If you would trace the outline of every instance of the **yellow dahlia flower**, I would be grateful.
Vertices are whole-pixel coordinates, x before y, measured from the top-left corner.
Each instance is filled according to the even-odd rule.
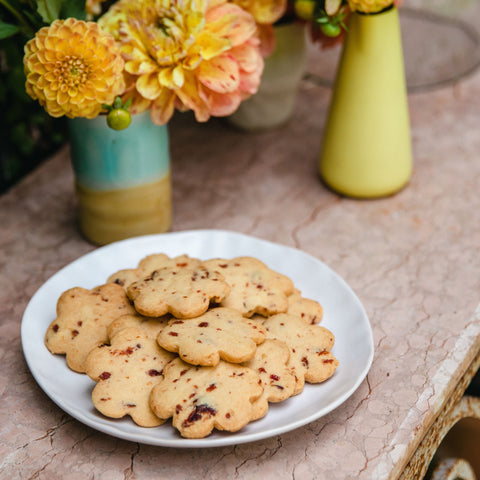
[[[169,120],[176,108],[181,111],[193,110],[198,121],[206,121],[211,116],[226,116],[236,110],[243,99],[257,91],[263,67],[254,18],[238,6],[225,0],[119,0],[99,21],[102,27],[113,34],[118,41],[125,63],[127,90],[124,100],[132,99],[131,113],[139,113],[149,108],[152,119],[156,124],[164,124]]]
[[[124,62],[116,47],[114,38],[101,30],[97,24],[70,18],[66,20],[56,20],[48,27],[44,27],[38,31],[35,37],[25,45],[24,67],[26,76],[26,91],[32,98],[37,100],[52,117],[59,117],[65,115],[70,118],[79,117],[93,118],[101,112],[103,104],[111,104],[117,95],[123,94],[125,87],[123,72]]]
[[[353,11],[359,11],[365,13],[377,13],[388,7],[394,3],[397,3],[392,0],[348,0],[349,7]]]

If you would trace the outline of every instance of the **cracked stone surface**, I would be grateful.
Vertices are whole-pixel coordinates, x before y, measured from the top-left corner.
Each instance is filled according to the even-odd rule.
[[[238,132],[219,119],[198,125],[189,114],[178,115],[170,124],[174,195],[174,230],[213,228],[238,231],[302,249],[324,261],[348,282],[362,301],[371,319],[376,349],[373,365],[365,381],[345,403],[318,421],[297,430],[262,441],[233,447],[186,450],[145,446],[111,437],[84,426],[61,411],[38,387],[29,372],[21,351],[20,326],[24,309],[36,289],[61,267],[95,248],[81,237],[76,228],[74,188],[67,146],[0,199],[0,398],[0,478],[11,479],[140,479],[306,479],[396,479],[480,347],[480,174],[478,122],[480,115],[480,71],[453,85],[409,96],[415,166],[410,185],[393,197],[371,201],[359,201],[340,197],[326,189],[317,178],[316,161],[331,91],[306,80],[302,83],[293,120],[277,131],[253,134]]]

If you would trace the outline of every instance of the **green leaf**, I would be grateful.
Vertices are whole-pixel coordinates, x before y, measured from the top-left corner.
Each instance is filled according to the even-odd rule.
[[[23,13],[25,17],[29,20],[31,24],[35,26],[36,30],[38,30],[44,25],[40,16],[37,11],[30,11],[24,10]]]
[[[37,0],[37,10],[41,17],[42,17],[43,21],[49,24],[53,22],[54,20],[58,19],[60,15],[60,11],[64,0]]]
[[[19,31],[19,27],[15,25],[7,23],[5,23],[0,20],[0,39],[3,39],[9,37],[13,35]]]
[[[64,2],[62,7],[60,11],[60,18],[67,18],[72,17],[81,20],[86,20],[86,12],[85,8],[86,0],[68,0]]]

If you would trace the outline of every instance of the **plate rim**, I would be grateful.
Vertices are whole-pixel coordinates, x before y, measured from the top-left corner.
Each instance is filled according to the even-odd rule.
[[[139,236],[123,240],[99,247],[78,257],[55,272],[35,291],[26,305],[21,322],[21,342],[23,354],[30,372],[37,384],[48,397],[52,401],[63,411],[82,423],[100,432],[125,440],[137,442],[148,445],[175,448],[208,448],[228,446],[254,442],[292,431],[308,424],[330,413],[351,397],[365,379],[372,365],[375,353],[372,326],[364,306],[354,291],[342,277],[330,267],[317,257],[296,247],[285,245],[255,236],[233,231],[217,229],[194,229]],[[321,264],[351,295],[364,320],[368,335],[368,357],[361,372],[345,393],[319,411],[299,420],[258,432],[253,432],[237,438],[236,432],[228,432],[214,438],[208,436],[201,439],[188,439],[180,437],[171,439],[145,439],[140,432],[124,432],[117,426],[125,421],[130,422],[127,416],[122,419],[111,419],[100,416],[102,421],[93,421],[85,415],[81,415],[59,402],[44,382],[32,361],[28,346],[29,345],[26,324],[31,311],[42,294],[64,271],[73,268],[78,263],[84,262],[86,258],[103,255],[105,251],[126,247],[130,244],[145,242],[158,238],[212,235],[224,235],[238,238],[250,242],[259,242],[264,245],[295,252]],[[316,387],[307,384],[306,388]],[[103,422],[110,422],[106,426]]]

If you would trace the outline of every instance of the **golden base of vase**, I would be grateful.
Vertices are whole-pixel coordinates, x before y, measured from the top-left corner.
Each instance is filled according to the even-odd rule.
[[[347,184],[326,178],[320,173],[320,178],[323,183],[329,190],[342,196],[357,199],[378,199],[388,197],[394,195],[404,189],[409,184],[409,178],[407,178],[402,182],[389,185],[367,185]]]
[[[76,188],[79,205],[79,219],[80,229],[87,239],[98,245],[103,245],[128,238],[142,235],[167,232],[171,227],[172,217],[171,184],[170,173],[159,180],[148,184],[124,189],[105,191],[98,191],[89,189],[77,183]]]

